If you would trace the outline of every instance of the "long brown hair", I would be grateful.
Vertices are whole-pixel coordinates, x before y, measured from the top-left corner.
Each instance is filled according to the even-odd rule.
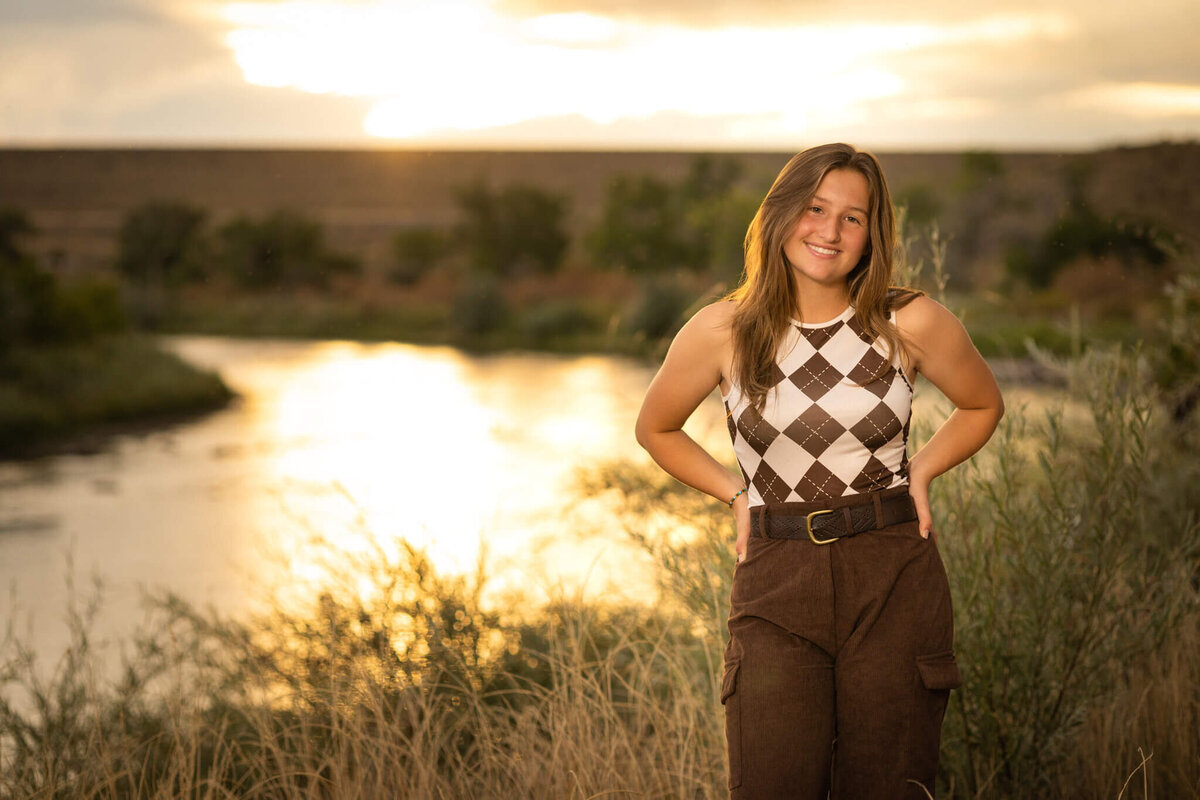
[[[887,317],[889,309],[904,305],[919,293],[908,290],[890,291],[896,248],[895,216],[890,194],[881,168],[875,156],[844,143],[816,146],[793,156],[777,177],[758,210],[746,233],[744,271],[740,285],[727,297],[737,303],[732,319],[734,382],[760,412],[771,387],[776,355],[789,324],[799,307],[797,288],[782,247],[802,212],[810,204],[822,180],[832,170],[850,168],[865,176],[869,187],[868,242],[861,259],[847,277],[850,301],[861,324],[869,334],[883,341],[889,357],[903,347],[902,337]]]

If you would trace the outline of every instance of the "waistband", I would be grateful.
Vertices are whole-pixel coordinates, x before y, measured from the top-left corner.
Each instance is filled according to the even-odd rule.
[[[751,536],[778,539],[809,539],[817,544],[828,544],[838,539],[917,519],[915,507],[905,485],[877,491],[856,494],[811,502],[792,502],[761,505],[751,508]]]

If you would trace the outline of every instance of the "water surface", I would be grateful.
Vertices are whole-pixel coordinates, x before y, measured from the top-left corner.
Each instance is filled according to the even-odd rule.
[[[68,641],[63,618],[70,596],[84,596],[93,575],[103,579],[105,606],[93,632],[101,639],[120,639],[141,619],[140,594],[143,589],[169,589],[190,601],[234,613],[299,592],[321,577],[321,562],[309,545],[314,536],[326,540],[334,553],[361,550],[369,540],[386,544],[402,538],[426,550],[440,571],[470,571],[483,553],[497,587],[518,586],[536,599],[562,592],[631,599],[650,597],[647,559],[631,547],[602,501],[581,502],[572,488],[578,470],[608,459],[647,460],[632,436],[633,423],[653,368],[621,357],[520,354],[473,356],[451,348],[382,343],[171,337],[164,344],[191,362],[216,370],[241,397],[228,408],[168,429],[119,436],[100,454],[55,456],[0,466],[0,620],[14,620],[40,653],[56,653]],[[727,462],[732,456],[720,404],[714,392],[687,426],[689,432]],[[915,414],[927,414],[930,404],[919,388]]]
[[[64,645],[69,572],[80,596],[95,574],[104,580],[105,609],[96,630],[101,637],[119,636],[137,622],[141,588],[167,588],[196,603],[235,612],[320,574],[317,563],[307,563],[306,543],[316,535],[345,550],[363,547],[365,535],[384,542],[400,537],[427,550],[439,570],[473,570],[482,548],[499,583],[518,584],[535,595],[564,591],[644,591],[628,579],[637,556],[619,534],[589,535],[603,513],[577,500],[571,487],[578,469],[611,458],[645,459],[632,437],[633,421],[653,369],[635,361],[614,357],[519,354],[472,356],[450,348],[371,343],[249,340],[173,336],[165,344],[191,362],[217,370],[241,398],[225,410],[158,432],[117,436],[105,452],[0,465],[0,619],[15,618],[43,652]],[[725,435],[719,402],[710,400],[689,430],[719,447]]]

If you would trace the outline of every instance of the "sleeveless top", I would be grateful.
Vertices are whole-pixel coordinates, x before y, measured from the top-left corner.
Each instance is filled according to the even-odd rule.
[[[913,388],[904,374],[898,352],[886,359],[884,344],[868,335],[850,307],[831,321],[815,325],[792,322],[776,357],[774,387],[768,392],[763,412],[759,415],[734,384],[722,398],[734,450],[747,485],[750,507],[772,503],[816,500],[888,488],[907,484],[907,445]]]

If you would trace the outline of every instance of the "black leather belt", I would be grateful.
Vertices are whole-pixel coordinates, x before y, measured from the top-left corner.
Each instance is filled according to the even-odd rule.
[[[915,506],[905,487],[896,488],[836,498],[820,502],[768,504],[751,509],[751,536],[777,539],[809,539],[818,545],[829,544],[838,539],[917,519]]]

